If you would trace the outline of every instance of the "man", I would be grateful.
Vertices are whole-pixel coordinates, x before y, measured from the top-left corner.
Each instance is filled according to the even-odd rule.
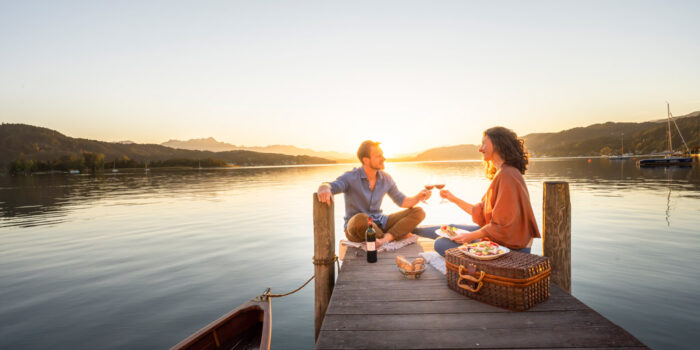
[[[413,207],[420,201],[430,198],[431,191],[422,190],[413,197],[408,197],[398,190],[396,183],[387,173],[383,171],[385,158],[378,142],[366,140],[358,147],[357,156],[363,165],[345,173],[330,183],[324,183],[319,186],[317,193],[319,201],[330,205],[334,194],[344,193],[346,214],[345,215],[345,235],[351,242],[363,242],[365,238],[365,232],[368,226],[368,217],[372,218],[377,237],[376,245],[380,246],[391,241],[406,238],[425,217],[425,213],[421,207]],[[407,209],[387,216],[382,214],[381,203],[386,193],[399,206]]]

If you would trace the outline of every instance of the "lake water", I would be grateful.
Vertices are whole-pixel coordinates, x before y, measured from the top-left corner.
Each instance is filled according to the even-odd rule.
[[[0,177],[0,349],[148,349],[167,348],[270,286],[274,294],[293,290],[313,274],[312,194],[320,182],[332,180],[355,164],[325,166],[215,169],[210,170],[133,172],[99,175],[43,175],[24,177]],[[555,160],[533,160],[526,177],[537,219],[541,227],[542,181],[561,180],[570,182],[572,206],[572,292],[578,298],[655,349],[695,348],[700,327],[700,167],[664,169],[638,169],[632,161],[611,161],[604,159],[559,159]],[[488,185],[478,162],[440,162],[436,163],[387,163],[387,170],[407,195],[417,193],[427,175],[441,174],[447,181],[447,188],[468,201],[479,201]],[[272,301],[273,349],[308,349],[313,347],[313,285],[296,294]],[[426,224],[469,223],[471,219],[452,204],[440,204],[436,195],[425,208]],[[343,197],[336,196],[336,239],[342,238]],[[384,210],[391,213],[398,208],[386,198]],[[541,240],[534,240],[533,253],[542,254]]]

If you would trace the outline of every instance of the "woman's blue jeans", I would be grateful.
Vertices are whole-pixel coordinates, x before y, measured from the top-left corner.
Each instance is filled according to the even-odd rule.
[[[418,227],[414,229],[413,233],[427,238],[436,239],[434,243],[434,250],[439,254],[444,257],[445,255],[445,250],[458,247],[462,244],[453,241],[447,238],[439,236],[434,232],[440,228],[439,226],[430,226],[426,227]],[[479,229],[480,227],[476,225],[457,225],[452,224],[448,225],[454,227],[472,232]],[[531,249],[529,246],[525,248],[519,249],[517,251],[525,253],[530,253]]]

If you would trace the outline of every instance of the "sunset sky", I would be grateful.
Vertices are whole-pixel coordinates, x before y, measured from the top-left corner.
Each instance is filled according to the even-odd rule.
[[[676,116],[700,110],[700,1],[188,1],[0,1],[0,121],[31,124],[56,129],[69,136],[112,141],[130,140],[141,143],[207,137],[239,145],[292,144],[301,147],[352,153],[364,138],[382,141],[387,155],[415,152],[438,146],[480,142],[481,132],[494,124],[510,127],[520,134],[555,131],[607,121],[642,121],[664,118],[667,100]]]

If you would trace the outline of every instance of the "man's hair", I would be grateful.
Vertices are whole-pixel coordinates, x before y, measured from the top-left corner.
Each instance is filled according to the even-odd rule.
[[[362,158],[366,157],[369,158],[370,156],[370,152],[372,147],[379,147],[380,143],[369,140],[366,140],[360,145],[357,152],[357,156],[361,163],[362,163]]]

